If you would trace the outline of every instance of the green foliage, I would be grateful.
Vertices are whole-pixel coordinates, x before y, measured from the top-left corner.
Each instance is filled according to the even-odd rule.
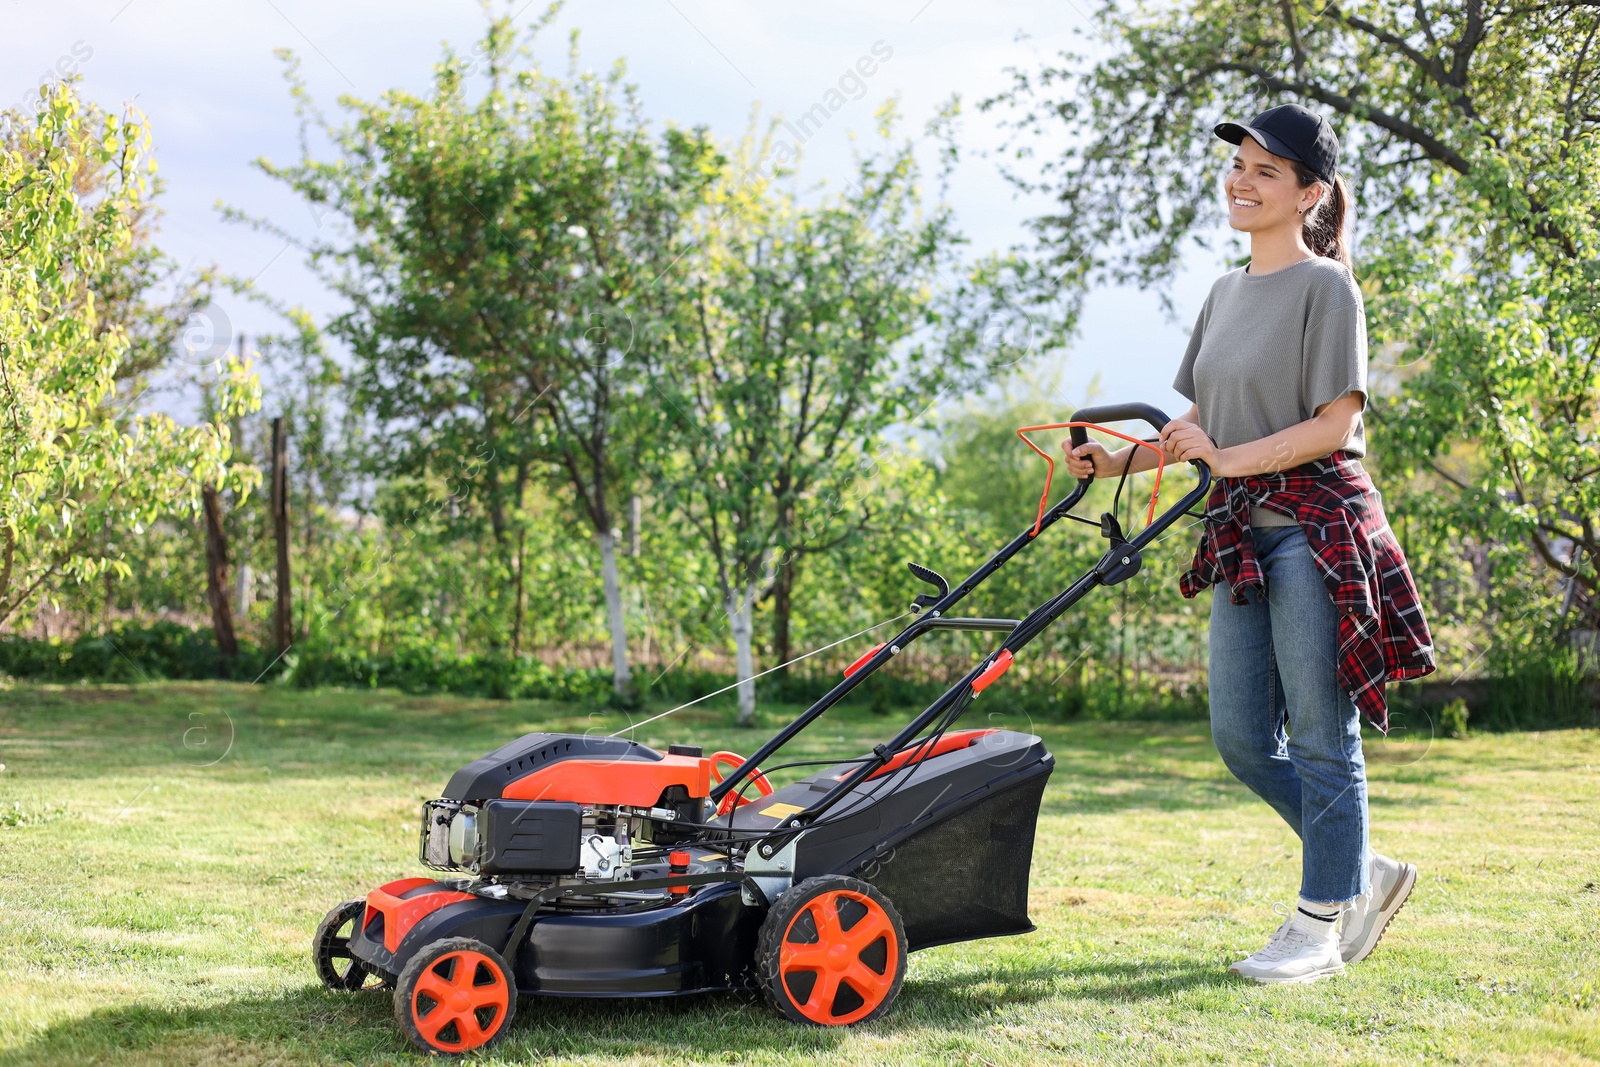
[[[83,635],[70,642],[12,637],[0,638],[0,674],[35,681],[65,683],[88,682],[145,683],[160,680],[261,679],[298,688],[339,687],[373,689],[380,687],[414,693],[450,692],[499,699],[537,698],[573,702],[603,702],[611,691],[606,673],[594,670],[550,667],[538,661],[491,652],[457,656],[433,644],[405,644],[383,655],[369,655],[352,648],[315,641],[297,646],[280,661],[271,650],[243,640],[238,657],[230,663],[220,660],[211,632],[162,621],[150,626],[117,626],[100,635]]]
[[[1475,717],[1484,727],[1499,729],[1543,729],[1569,725],[1600,726],[1600,694],[1591,678],[1583,677],[1575,657],[1567,653],[1528,658],[1503,668],[1483,681],[1486,695],[1481,713]]]
[[[1458,698],[1445,705],[1439,712],[1440,728],[1445,737],[1460,738],[1467,736],[1469,714],[1466,700]]]
[[[70,84],[48,89],[35,117],[7,111],[0,121],[0,339],[0,623],[20,617],[54,581],[83,583],[108,571],[127,577],[126,542],[104,536],[108,531],[137,533],[162,517],[196,507],[202,481],[248,493],[255,472],[229,462],[231,444],[224,421],[259,406],[258,383],[246,364],[228,359],[212,391],[218,421],[185,428],[163,414],[128,415],[109,404],[131,352],[127,324],[106,318],[107,311],[131,305],[144,259],[130,250],[141,237],[153,171],[149,127],[133,112],[120,119],[84,108]],[[120,273],[133,275],[127,291],[105,284]]]
[[[457,654],[435,643],[409,642],[382,653],[367,653],[338,641],[310,640],[279,659],[269,648],[241,640],[239,656],[229,663],[219,657],[211,631],[160,621],[148,626],[121,625],[100,634],[86,634],[69,641],[0,636],[0,675],[31,682],[129,684],[173,680],[228,679],[306,689],[394,690],[414,694],[448,693],[502,700],[540,699],[587,707],[632,706],[619,704],[607,670],[552,666],[534,659],[494,651]],[[1205,717],[1203,692],[1154,690],[1126,693],[1049,684],[1049,679],[1019,674],[994,690],[988,704],[1003,711],[1009,725],[1094,719],[1184,720]],[[928,705],[947,688],[946,680],[888,670],[875,675],[842,702],[884,714],[903,707]],[[737,678],[727,672],[692,667],[664,672],[657,665],[646,669],[655,682],[643,686],[643,696],[658,707],[696,700],[733,685]],[[780,705],[809,705],[830,690],[840,678],[836,670],[813,669],[759,682],[763,702]],[[731,706],[732,694],[707,702],[712,709]]]
[[[1020,157],[1038,168],[1016,181],[1055,198],[1057,210],[1036,220],[1037,258],[1078,283],[1065,298],[1078,302],[1092,280],[1117,279],[1166,286],[1188,241],[1220,226],[1224,213],[1216,182],[1231,147],[1212,135],[1212,126],[1288,100],[1328,113],[1343,143],[1341,168],[1354,188],[1355,272],[1366,294],[1374,395],[1369,409],[1376,466],[1419,579],[1428,587],[1443,662],[1491,669],[1554,637],[1565,621],[1554,605],[1555,579],[1573,582],[1593,600],[1600,556],[1600,479],[1594,451],[1600,428],[1600,175],[1600,79],[1594,78],[1594,15],[1584,4],[1489,6],[1463,1],[1425,5],[1190,2],[1102,6],[1096,21],[1115,48],[1098,63],[1072,56],[1015,74],[1011,88],[984,106],[1009,109]]]
[[[954,267],[958,242],[948,207],[923,208],[919,170],[909,143],[861,159],[849,191],[807,208],[760,174],[774,150],[768,138],[748,137],[710,197],[673,288],[683,297],[664,348],[653,363],[650,468],[655,487],[712,562],[743,678],[752,675],[753,605],[774,585],[776,645],[787,653],[790,593],[800,562],[887,529],[910,501],[887,486],[896,473],[878,461],[887,430],[917,417],[940,392],[972,380],[972,353],[948,348],[935,354],[918,330],[936,324],[932,294],[939,273]],[[746,688],[742,714],[753,715],[753,691]]]
[[[248,680],[267,668],[271,658],[252,645],[242,644],[239,657],[230,667],[222,662],[210,629],[196,629],[171,622],[157,622],[148,626],[116,626],[101,634],[84,634],[71,641],[31,639],[12,636],[0,637],[0,672],[18,678],[50,682],[97,682],[130,683],[170,679],[210,679],[231,677]]]
[[[303,120],[333,144],[334,161],[304,156],[294,165],[259,164],[320,212],[341,219],[338,235],[307,248],[312,262],[351,306],[328,326],[354,353],[349,399],[380,431],[365,454],[368,472],[427,491],[413,513],[459,539],[492,535],[492,550],[510,594],[491,614],[505,627],[513,653],[529,646],[524,630],[531,512],[542,485],[562,488],[567,506],[597,537],[612,637],[619,643],[624,618],[611,530],[631,488],[627,460],[647,397],[648,367],[664,336],[674,285],[661,282],[683,253],[688,216],[701,204],[721,163],[704,131],[652,131],[620,66],[604,77],[579,70],[576,51],[567,78],[545,75],[504,17],[492,21],[479,47],[488,71],[487,91],[471,94],[466,61],[447,52],[427,97],[395,90],[374,101],[343,100],[353,120],[336,129],[317,114],[290,56],[288,74]],[[619,689],[627,682],[626,660],[615,662]]]
[[[381,687],[411,693],[447,692],[498,699],[544,699],[575,703],[603,703],[613,695],[607,672],[589,669],[550,667],[539,661],[497,652],[454,654],[433,645],[403,646],[384,656],[370,656],[342,647],[321,645],[314,642],[287,655],[283,683],[301,688],[340,687],[377,689]]]

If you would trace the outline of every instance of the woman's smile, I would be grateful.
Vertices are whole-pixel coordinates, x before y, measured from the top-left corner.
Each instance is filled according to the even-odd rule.
[[[1223,183],[1231,227],[1251,233],[1280,227],[1295,228],[1304,217],[1301,213],[1306,194],[1295,178],[1293,161],[1274,155],[1247,136],[1242,142]]]

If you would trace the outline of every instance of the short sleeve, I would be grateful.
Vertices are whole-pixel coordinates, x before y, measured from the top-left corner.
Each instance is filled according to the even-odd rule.
[[[1359,288],[1347,271],[1342,271],[1311,302],[1303,345],[1302,384],[1302,404],[1307,415],[1314,415],[1318,408],[1354,392],[1362,394],[1364,409],[1367,391],[1368,350],[1363,300]]]
[[[1211,302],[1209,294],[1198,316],[1178,371],[1173,383],[1173,389],[1192,402],[1196,402],[1197,398],[1194,377],[1194,366],[1202,345]]]

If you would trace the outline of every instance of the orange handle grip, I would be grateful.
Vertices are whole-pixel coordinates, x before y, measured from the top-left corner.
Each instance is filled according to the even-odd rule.
[[[973,693],[980,693],[1008,670],[1014,659],[1012,651],[1008,649],[1002,649],[995,659],[988,667],[984,669],[972,683]]]
[[[884,647],[885,642],[877,644],[864,653],[844,670],[844,676],[848,678],[859,670],[879,651]]]

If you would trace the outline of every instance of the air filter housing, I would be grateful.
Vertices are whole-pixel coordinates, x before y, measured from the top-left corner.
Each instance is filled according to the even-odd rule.
[[[479,875],[522,874],[568,874],[579,868],[582,827],[582,807],[574,803],[491,799],[478,806],[441,798],[423,804],[420,858],[425,865],[440,870],[466,870]]]

